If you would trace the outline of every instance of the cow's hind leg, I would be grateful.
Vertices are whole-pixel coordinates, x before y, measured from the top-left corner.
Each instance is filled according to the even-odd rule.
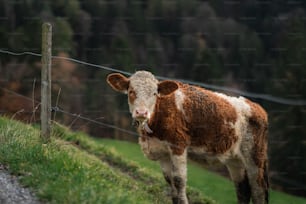
[[[243,160],[247,174],[250,186],[251,186],[252,203],[255,204],[267,204],[269,201],[269,190],[268,171],[268,164],[265,152],[262,152],[262,157],[256,156],[258,157],[254,156],[259,154],[257,154],[251,153],[251,151],[244,149],[243,153],[244,157]],[[255,149],[255,152],[258,152],[258,150],[256,151]]]
[[[244,163],[247,173],[249,181],[251,188],[252,196],[252,200],[253,204],[267,204],[269,201],[269,189],[268,168],[267,145],[267,125],[261,123],[257,121],[249,121],[253,132],[248,134],[246,138],[253,138],[253,143],[249,141],[244,145],[242,145],[241,151],[244,157]]]
[[[251,190],[247,174],[242,162],[238,160],[234,160],[236,161],[231,161],[230,163],[226,165],[229,171],[231,178],[235,185],[237,198],[239,204],[247,204],[250,202],[251,196]]]
[[[249,183],[251,187],[252,196],[252,200],[253,204],[263,204],[268,203],[268,187],[266,183],[264,175],[261,173],[265,170],[259,168],[256,165],[248,164],[246,168],[247,168],[247,173],[249,181]]]

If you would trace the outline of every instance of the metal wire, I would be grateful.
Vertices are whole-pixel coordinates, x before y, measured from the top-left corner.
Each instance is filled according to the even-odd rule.
[[[215,90],[228,92],[244,96],[251,98],[260,99],[268,101],[285,105],[300,106],[306,106],[306,100],[300,100],[302,99],[297,100],[282,98],[283,97],[278,97],[266,94],[257,93],[253,93],[236,89],[224,86],[220,86],[208,84],[204,83],[181,79],[176,79],[160,76],[156,76],[157,79],[166,80],[175,80],[179,81],[193,85],[195,85],[206,88]],[[133,74],[132,73],[113,68],[108,67],[96,64],[86,62],[72,58],[59,56],[52,56],[52,58],[57,59],[62,59],[66,60],[80,64],[105,70],[108,71],[121,73],[129,76]],[[16,56],[29,55],[40,57],[42,56],[41,54],[27,51],[23,52],[18,52],[20,53],[0,49],[0,53],[2,53]]]

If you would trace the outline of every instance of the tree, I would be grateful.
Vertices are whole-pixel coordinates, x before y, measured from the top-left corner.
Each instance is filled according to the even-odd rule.
[[[305,94],[306,85],[305,81],[306,71],[305,67],[306,63],[305,54],[306,40],[304,36],[306,35],[306,26],[303,20],[305,17],[305,11],[300,9],[290,12],[287,17],[288,19],[284,24],[275,43],[282,49],[275,58],[273,70],[273,76],[270,90],[272,94],[293,99],[306,99],[306,92]],[[284,111],[275,114],[271,123],[271,139],[274,145],[272,146],[271,153],[273,158],[272,163],[272,169],[276,169],[281,172],[286,172],[286,181],[291,180],[298,184],[302,182],[299,181],[305,180],[305,175],[302,173],[306,171],[306,152],[305,145],[302,141],[306,141],[306,132],[305,128],[306,120],[306,114],[303,107],[297,106],[288,106],[284,107],[280,107]],[[302,194],[303,190],[297,191]]]

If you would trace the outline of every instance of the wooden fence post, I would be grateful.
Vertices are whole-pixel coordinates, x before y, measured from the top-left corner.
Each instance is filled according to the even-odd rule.
[[[50,141],[51,125],[51,69],[52,47],[52,27],[50,23],[43,23],[42,28],[42,56],[41,60],[42,64],[41,77],[41,137],[44,143]]]

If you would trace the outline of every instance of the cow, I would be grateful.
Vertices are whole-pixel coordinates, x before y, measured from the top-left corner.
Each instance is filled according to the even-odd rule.
[[[259,105],[243,97],[235,97],[215,92],[199,87],[171,80],[158,81],[152,73],[145,71],[138,71],[128,78],[120,73],[110,73],[105,81],[116,91],[127,94],[130,113],[137,126],[137,130],[140,136],[139,143],[144,154],[148,158],[159,162],[165,179],[171,189],[172,203],[185,204],[189,203],[186,193],[187,169],[187,155],[195,155],[200,158],[216,159],[226,166],[235,185],[238,203],[248,203],[259,204],[268,203],[269,191],[267,145],[268,116],[264,109]]]

